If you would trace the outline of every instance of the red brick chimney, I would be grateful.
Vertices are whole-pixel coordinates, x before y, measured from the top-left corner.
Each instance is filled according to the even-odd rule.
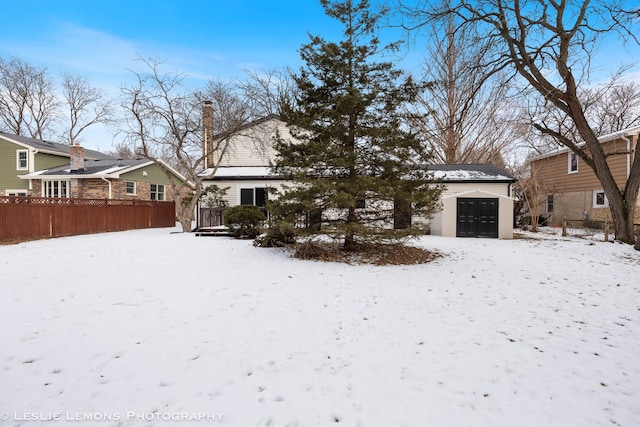
[[[204,163],[204,168],[212,167],[214,164],[214,145],[213,141],[214,129],[214,116],[213,105],[211,101],[204,101],[203,106],[202,115],[203,131],[202,144]]]
[[[85,169],[85,151],[83,147],[78,143],[70,146],[70,168],[71,172]]]

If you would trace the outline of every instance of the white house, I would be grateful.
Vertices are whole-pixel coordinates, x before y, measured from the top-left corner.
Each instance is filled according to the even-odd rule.
[[[516,180],[504,171],[491,165],[428,165],[428,169],[445,184],[446,188],[442,195],[441,204],[442,209],[431,220],[417,217],[410,218],[412,223],[430,226],[432,234],[454,237],[482,237],[508,239],[512,238],[513,222],[513,200],[511,193],[511,186]],[[270,168],[270,160],[275,158],[276,153],[273,147],[274,137],[277,133],[285,138],[291,137],[286,124],[277,117],[272,115],[248,124],[234,137],[223,151],[213,152],[214,158],[208,160],[211,165],[217,159],[219,164],[217,168],[208,168],[202,173],[205,177],[203,182],[205,186],[214,184],[221,188],[229,187],[226,198],[230,206],[247,204],[265,207],[269,188],[279,189],[288,182],[282,177],[272,174]]]

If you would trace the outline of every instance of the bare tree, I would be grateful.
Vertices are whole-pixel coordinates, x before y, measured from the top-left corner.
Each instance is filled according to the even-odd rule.
[[[237,86],[241,92],[243,99],[250,103],[253,111],[260,116],[267,116],[272,114],[281,115],[281,110],[283,105],[290,105],[297,93],[298,89],[293,79],[293,70],[285,68],[282,70],[272,70],[262,73],[251,70],[247,71],[247,80],[237,82]]]
[[[184,77],[178,74],[164,73],[160,69],[161,61],[151,58],[141,60],[148,69],[143,73],[133,72],[136,78],[136,83],[123,89],[123,107],[126,112],[127,126],[126,133],[129,143],[139,148],[144,156],[155,161],[164,172],[170,184],[176,203],[176,214],[183,231],[190,231],[196,203],[201,193],[201,180],[199,176],[203,159],[201,144],[202,115],[200,102],[195,94],[186,90],[182,84]],[[184,182],[175,178],[172,168],[164,159],[172,158],[186,178]]]
[[[135,152],[131,145],[124,142],[120,142],[115,145],[112,150],[106,152],[114,158],[122,159],[133,159],[137,157]]]
[[[63,139],[71,145],[81,142],[80,134],[90,126],[100,123],[110,123],[113,113],[112,101],[106,98],[105,94],[99,89],[90,85],[86,78],[78,75],[74,75],[67,73],[63,73],[61,79],[62,93],[68,108],[68,116],[69,120],[67,128],[63,134]]]
[[[610,82],[602,87],[590,88],[585,89],[581,94],[581,98],[585,107],[585,113],[594,131],[598,135],[602,135],[617,132],[635,126],[640,125],[640,85],[634,81],[618,82],[615,78]]]
[[[479,66],[485,53],[471,31],[463,29],[456,31],[451,14],[441,24],[438,20],[431,24],[429,30],[430,39],[427,45],[427,55],[424,62],[425,71],[422,79],[428,83],[424,94],[414,105],[413,123],[423,134],[437,162],[453,164],[470,163],[489,163],[504,166],[503,153],[512,140],[513,126],[509,119],[514,117],[508,98],[508,85],[502,75],[496,74],[488,78],[478,71]]]
[[[640,183],[640,156],[635,156],[624,188],[619,188],[608,165],[606,155],[580,98],[580,88],[589,83],[591,60],[596,46],[607,33],[616,32],[623,41],[637,43],[638,10],[625,9],[625,0],[519,0],[455,0],[451,6],[429,9],[423,4],[405,7],[416,28],[435,18],[452,15],[461,22],[461,27],[472,28],[484,40],[490,42],[494,49],[486,54],[482,66],[487,75],[508,70],[512,71],[543,100],[548,108],[564,114],[571,126],[557,127],[558,122],[535,121],[534,126],[541,134],[550,136],[574,152],[591,168],[601,184],[609,202],[617,240],[627,243],[634,243],[634,215]],[[564,131],[574,127],[580,139]]]
[[[123,89],[124,100],[123,105],[127,114],[127,141],[138,148],[145,157],[156,160],[167,176],[176,199],[177,217],[184,231],[190,231],[196,206],[203,190],[201,181],[214,174],[232,143],[233,136],[241,132],[253,116],[248,106],[229,85],[211,80],[205,89],[192,91],[183,86],[184,76],[180,74],[161,72],[162,61],[150,58],[141,60],[148,70],[143,73],[134,72],[137,82],[133,85]],[[188,182],[181,183],[175,179],[169,164],[184,175]],[[204,105],[211,109],[211,123],[205,125],[203,118]]]
[[[7,60],[0,57],[0,126],[8,131],[18,135],[22,135],[42,139],[49,135],[57,116],[59,104],[55,96],[55,83],[44,67],[36,67],[17,57]]]
[[[546,211],[544,208],[548,201],[549,196],[553,197],[555,187],[555,183],[548,179],[542,171],[532,167],[530,162],[526,162],[513,173],[517,177],[517,181],[514,187],[514,196],[520,199],[526,213],[528,213],[530,220],[531,231],[538,232],[540,218],[546,213],[551,213]]]

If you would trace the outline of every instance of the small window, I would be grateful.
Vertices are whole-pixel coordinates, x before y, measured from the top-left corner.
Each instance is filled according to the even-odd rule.
[[[126,184],[126,194],[129,195],[135,195],[136,193],[136,183],[131,181],[127,181]]]
[[[69,181],[61,180],[56,180],[54,181],[43,181],[43,197],[62,198],[69,198]]]
[[[546,213],[550,214],[553,213],[554,203],[554,198],[553,194],[549,194],[548,196],[547,194],[546,207]]]
[[[16,169],[19,170],[28,170],[28,150],[17,150],[17,160]]]
[[[165,186],[161,184],[151,184],[151,189],[150,194],[151,200],[162,201],[166,200],[165,199]]]
[[[578,171],[578,156],[575,152],[570,152],[568,158],[568,173],[570,174],[579,172]]]
[[[27,191],[23,190],[5,190],[5,195],[8,196],[17,196],[26,197],[27,195]]]
[[[593,208],[597,208],[608,207],[608,200],[603,190],[598,190],[593,192]]]
[[[356,209],[364,209],[366,205],[366,201],[364,196],[358,196],[360,197],[356,197],[355,206]]]

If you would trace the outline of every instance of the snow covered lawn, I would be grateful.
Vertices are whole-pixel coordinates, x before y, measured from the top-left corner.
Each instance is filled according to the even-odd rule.
[[[640,426],[640,253],[625,245],[555,237],[506,241],[426,236],[413,244],[440,251],[443,257],[428,265],[377,267],[322,263],[292,259],[281,250],[254,248],[250,241],[170,233],[176,229],[158,229],[72,237],[0,247],[0,426],[144,426],[148,425],[305,426],[581,426]]]

